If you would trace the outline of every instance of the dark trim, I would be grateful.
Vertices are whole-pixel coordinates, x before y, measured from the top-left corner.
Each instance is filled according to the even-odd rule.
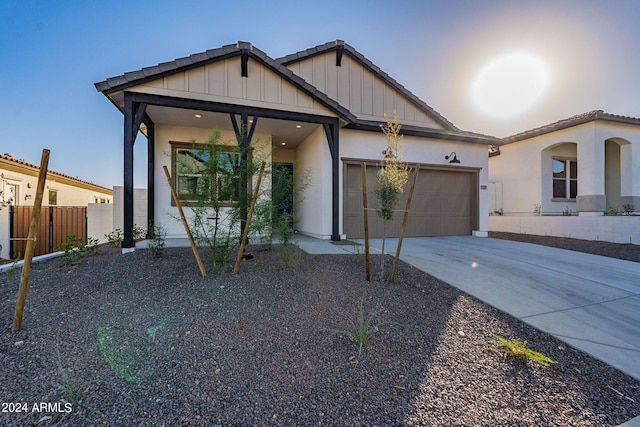
[[[155,124],[149,120],[146,122],[147,130],[147,207],[147,232],[153,234],[155,226]]]
[[[332,228],[331,241],[340,241],[341,239],[339,232],[339,166],[339,124],[337,120],[332,124],[324,124],[323,126],[328,142],[332,163]]]
[[[344,44],[340,45],[338,45],[336,51],[336,66],[340,67],[341,66],[341,62],[344,52]]]
[[[241,77],[248,77],[248,67],[249,49],[247,48],[242,48],[241,53]]]
[[[486,145],[504,145],[500,139],[490,136],[459,131],[453,131],[441,129],[426,128],[403,124],[401,133],[406,136],[414,136],[427,138],[448,140],[481,144]],[[382,132],[380,126],[385,123],[380,122],[360,120],[350,123],[343,127],[349,129],[372,132],[378,133]]]
[[[257,116],[267,118],[288,120],[301,121],[312,123],[335,123],[336,117],[318,115],[280,110],[266,109],[264,108],[199,100],[195,99],[180,98],[160,95],[130,92],[125,92],[125,97],[128,96],[134,101],[151,105],[185,109],[189,109],[232,114],[247,114],[247,116]]]
[[[124,104],[124,165],[123,188],[123,231],[124,237],[122,243],[122,249],[135,248],[135,241],[133,236],[134,220],[134,193],[133,189],[134,181],[134,149],[135,133],[133,127],[135,114],[134,110],[136,107],[135,102],[132,97],[125,93]]]
[[[476,173],[483,169],[482,167],[476,167],[456,165],[446,164],[433,164],[429,163],[407,162],[406,163],[409,168],[413,168],[417,165],[420,165],[420,170],[433,170],[454,171],[472,173]],[[378,165],[382,161],[379,159],[370,159],[356,158],[344,157],[340,159],[344,164],[352,164],[361,165],[364,161],[368,165]]]

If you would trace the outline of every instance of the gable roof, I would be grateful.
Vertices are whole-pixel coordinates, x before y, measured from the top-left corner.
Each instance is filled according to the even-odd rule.
[[[97,90],[109,98],[118,108],[123,109],[113,100],[112,95],[136,86],[218,61],[237,56],[246,55],[261,63],[333,112],[346,123],[347,128],[378,131],[380,124],[365,120],[361,120],[351,111],[288,68],[287,65],[307,58],[334,50],[345,52],[352,58],[399,93],[417,108],[443,127],[443,129],[434,129],[417,126],[403,127],[405,132],[411,128],[411,135],[433,138],[449,139],[491,145],[502,145],[501,139],[492,136],[463,131],[459,129],[348,44],[341,40],[336,40],[285,56],[275,60],[248,42],[238,42],[173,60],[149,67],[115,76],[94,84]]]
[[[286,80],[293,84],[331,110],[346,121],[353,121],[357,118],[345,108],[283,65],[271,58],[265,53],[248,42],[239,41],[235,44],[231,44],[167,62],[161,63],[155,66],[143,68],[139,70],[126,73],[122,75],[108,78],[104,81],[95,83],[96,89],[106,95],[132,87],[173,74],[191,69],[224,59],[245,54],[262,63]]]
[[[452,131],[459,131],[459,129],[436,111],[394,79],[351,46],[342,40],[336,40],[278,58],[275,61],[286,66],[290,64],[304,60],[317,55],[323,54],[330,51],[340,51],[348,54],[360,64],[379,78],[399,92],[409,101],[432,118],[446,129]]]
[[[631,124],[640,125],[640,118],[637,118],[606,113],[602,110],[595,110],[575,115],[571,117],[516,134],[502,139],[504,144],[512,143],[560,130],[598,120],[605,121]]]

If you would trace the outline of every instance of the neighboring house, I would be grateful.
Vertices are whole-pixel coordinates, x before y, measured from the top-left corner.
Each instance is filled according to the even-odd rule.
[[[42,202],[43,206],[85,206],[91,203],[112,203],[113,197],[112,190],[65,174],[49,170],[47,174]],[[32,164],[20,159],[15,159],[10,153],[0,154],[0,204],[19,206],[34,206],[39,173],[39,165]]]
[[[612,214],[624,212],[625,205],[640,210],[640,119],[610,114],[598,110],[575,116],[505,138],[502,145],[491,154],[489,160],[489,177],[493,196],[490,202],[490,209],[506,216],[517,216],[521,219],[491,218],[491,230],[520,232],[636,243],[640,242],[637,217],[625,219],[618,218],[584,219],[569,221],[527,217],[572,215],[600,217],[606,213]]]
[[[161,168],[166,165],[171,171],[174,183],[185,186],[192,177],[181,177],[175,182],[177,157],[189,155],[190,141],[206,142],[214,129],[220,130],[227,141],[252,142],[255,149],[275,164],[294,164],[294,179],[310,171],[311,183],[296,213],[302,218],[294,225],[299,232],[316,237],[335,240],[362,236],[361,163],[367,161],[368,190],[372,189],[378,163],[387,142],[380,128],[386,114],[398,113],[404,134],[403,158],[412,165],[420,164],[421,172],[413,199],[407,234],[414,236],[486,234],[488,229],[488,166],[487,147],[500,143],[497,139],[460,130],[346,43],[338,40],[277,59],[272,58],[249,43],[240,42],[110,78],[95,85],[124,115],[124,248],[133,248],[133,145],[139,129],[148,137],[148,224],[158,224],[167,229],[169,237],[185,236]],[[370,213],[370,228],[373,235],[381,235],[381,225],[375,214]],[[396,215],[395,225],[386,231],[397,235],[402,215]]]
[[[23,217],[19,215],[12,226],[10,210],[18,211],[25,207],[29,207],[34,205],[39,174],[39,165],[32,164],[22,160],[14,158],[10,153],[0,154],[0,258],[10,258],[11,237],[20,232],[12,228],[18,223],[18,230],[22,230],[24,225],[28,225],[28,217]],[[42,202],[43,206],[67,207],[72,206],[87,206],[91,204],[111,204],[113,200],[112,190],[59,172],[48,170],[46,178]],[[45,227],[44,223],[45,219],[41,219],[41,231]],[[10,207],[18,207],[11,210]],[[27,218],[24,222],[21,218]],[[62,237],[56,234],[57,238]],[[59,211],[64,209],[55,209]]]
[[[505,138],[498,151],[491,155],[489,161],[489,178],[492,183],[499,183],[502,188],[502,208],[505,215],[514,214],[533,214],[534,205],[539,205],[541,214],[560,215],[567,209],[580,215],[600,215],[612,208],[621,208],[624,204],[634,205],[640,210],[640,119],[608,114],[598,110],[576,116]]]

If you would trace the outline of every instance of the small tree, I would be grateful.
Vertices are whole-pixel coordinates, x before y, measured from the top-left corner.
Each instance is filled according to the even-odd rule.
[[[211,252],[210,261],[216,271],[222,272],[227,265],[230,253],[239,241],[240,223],[243,219],[244,208],[251,196],[242,190],[241,182],[246,182],[255,174],[257,161],[250,155],[253,150],[250,146],[244,149],[237,144],[222,143],[221,133],[215,130],[205,144],[199,144],[193,140],[190,148],[179,151],[176,160],[176,179],[179,194],[187,194],[189,199],[182,203],[194,213],[191,220],[191,230],[195,239],[199,244],[209,247]],[[241,160],[248,157],[246,162]]]
[[[374,192],[377,198],[377,207],[376,211],[378,215],[383,221],[383,236],[380,278],[384,277],[384,263],[386,232],[386,223],[393,219],[395,208],[399,200],[399,196],[403,193],[408,177],[408,171],[407,164],[402,161],[401,154],[401,148],[404,137],[400,134],[401,126],[398,115],[394,109],[393,118],[391,120],[385,112],[384,117],[387,125],[381,125],[382,130],[387,139],[387,148],[382,152],[384,156],[379,167]]]

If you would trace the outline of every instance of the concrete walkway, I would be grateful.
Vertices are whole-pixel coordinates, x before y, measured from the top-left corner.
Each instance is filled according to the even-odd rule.
[[[537,245],[496,239],[467,236],[404,239],[401,259],[428,273],[529,324],[560,339],[569,344],[640,380],[640,264],[632,262]],[[355,248],[350,245],[336,245],[329,242],[301,236],[300,247],[310,253],[351,253]],[[381,239],[373,239],[371,243],[372,251],[380,252]],[[387,239],[387,248],[394,252],[398,239]]]

